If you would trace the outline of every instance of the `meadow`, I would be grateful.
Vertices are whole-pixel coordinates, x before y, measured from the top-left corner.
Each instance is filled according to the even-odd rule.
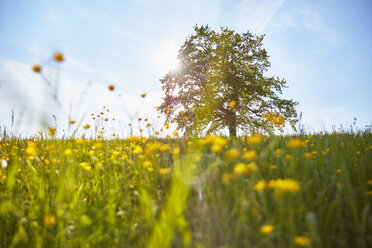
[[[32,139],[5,137],[0,140],[0,247],[220,247],[372,247],[372,134],[370,130],[356,132],[288,136],[252,136],[233,138],[214,136],[192,139],[180,138],[130,137],[126,139],[65,139],[39,136]]]

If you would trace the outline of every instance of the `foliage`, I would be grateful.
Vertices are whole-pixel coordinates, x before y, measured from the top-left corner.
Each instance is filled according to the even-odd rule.
[[[207,129],[207,135],[228,126],[230,136],[236,136],[237,127],[250,132],[266,132],[271,133],[276,128],[282,129],[286,120],[294,128],[297,121],[297,114],[294,108],[297,102],[280,98],[279,96],[282,92],[282,88],[286,86],[286,81],[277,77],[269,77],[264,75],[270,65],[266,50],[262,48],[264,36],[257,36],[248,32],[240,34],[226,28],[222,28],[220,33],[214,31],[207,26],[194,26],[195,34],[191,35],[180,48],[178,56],[180,63],[180,68],[170,71],[160,80],[165,95],[163,101],[158,110],[166,115],[167,121],[177,123],[179,129],[184,129],[189,134]]]
[[[289,136],[253,136],[231,139],[215,136],[198,139],[160,139],[132,137],[126,140],[78,139],[52,139],[37,138],[29,140],[14,137],[0,139],[0,247],[219,247],[371,247],[372,219],[371,215],[372,191],[372,138],[371,132]]]

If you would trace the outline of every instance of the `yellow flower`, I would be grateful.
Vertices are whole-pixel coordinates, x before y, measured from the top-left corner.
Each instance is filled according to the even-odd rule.
[[[136,145],[133,150],[133,154],[139,154],[143,152],[143,150],[141,146]]]
[[[268,183],[268,188],[271,188],[283,193],[292,192],[296,192],[300,190],[300,186],[299,186],[298,182],[292,179],[279,179],[275,180],[270,180],[269,185]]]
[[[169,173],[170,172],[170,168],[161,168],[160,167],[159,172],[161,175],[165,175]]]
[[[239,174],[247,174],[249,173],[247,168],[245,164],[243,163],[239,163],[235,165],[234,168],[234,173]]]
[[[251,173],[257,170],[257,164],[254,162],[252,162],[246,165],[249,173]]]
[[[301,139],[297,138],[293,139],[290,139],[287,143],[287,148],[293,149],[295,148],[304,147],[304,143]]]
[[[152,162],[149,160],[145,160],[143,163],[143,165],[145,168],[152,167]]]
[[[235,149],[231,149],[225,152],[225,157],[229,159],[234,159],[238,157],[239,155],[239,150]]]
[[[231,100],[233,101],[229,102],[228,107],[230,108],[234,108],[236,105],[236,101],[235,100]]]
[[[48,227],[52,227],[56,225],[56,219],[54,215],[47,215],[45,216],[44,216],[43,220],[44,224]]]
[[[170,147],[168,145],[164,144],[165,145],[161,145],[159,148],[160,151],[162,152],[166,152],[170,150]]]
[[[115,86],[111,84],[109,86],[108,84],[108,88],[111,92],[112,91],[115,89]]]
[[[265,180],[261,180],[259,181],[254,185],[254,189],[257,191],[263,191],[266,187],[266,182]]]
[[[48,134],[53,137],[55,136],[56,132],[56,128],[48,127]]]
[[[304,157],[307,158],[312,158],[312,153],[306,152],[305,154],[304,152]]]
[[[265,226],[261,226],[260,231],[262,234],[269,234],[273,232],[274,230],[274,226],[270,225],[263,225]]]
[[[34,65],[32,68],[33,71],[37,73],[40,73],[42,69],[43,68],[39,65]]]
[[[256,151],[252,150],[248,151],[245,151],[243,157],[242,155],[242,159],[248,160],[252,160],[256,158],[256,155],[257,157]]]
[[[37,150],[36,143],[32,141],[28,141],[30,142],[27,142],[27,146],[25,151],[28,156],[32,156],[37,155]]]
[[[68,148],[67,150],[66,148],[64,152],[66,156],[69,156],[73,154],[71,153],[73,153],[71,149]]]
[[[262,138],[261,137],[260,135],[253,135],[248,137],[247,138],[247,142],[249,145],[253,145],[261,143]]]
[[[54,59],[58,62],[63,62],[64,60],[64,55],[62,53],[58,52],[57,51],[54,55]]]
[[[173,134],[173,136],[177,137],[178,136],[178,132],[176,131],[174,131]]]
[[[299,246],[305,247],[310,245],[310,239],[308,237],[302,236],[296,236],[294,239],[294,243]]]
[[[213,144],[211,148],[211,151],[215,152],[219,152],[223,149],[222,148],[221,146],[217,144]]]
[[[274,170],[278,168],[278,166],[276,165],[272,165],[271,164],[270,169]]]

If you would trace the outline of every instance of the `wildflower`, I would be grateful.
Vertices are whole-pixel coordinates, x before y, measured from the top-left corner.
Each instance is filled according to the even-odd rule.
[[[55,136],[56,132],[56,128],[54,128],[48,127],[48,134],[53,137]]]
[[[169,124],[170,123],[166,122],[165,121],[164,126],[166,129],[169,129]]]
[[[86,124],[82,127],[85,129],[89,129],[90,127],[90,125],[88,124]]]
[[[337,173],[341,173],[341,169],[339,167],[336,171]]]
[[[152,167],[152,162],[150,160],[146,160],[143,162],[143,166],[146,168]]]
[[[246,165],[246,166],[248,170],[249,173],[251,173],[257,170],[257,164],[254,162],[252,162]]]
[[[294,243],[299,246],[305,247],[310,245],[310,239],[308,237],[302,236],[296,236],[294,239]]]
[[[298,182],[292,179],[278,179],[276,180],[270,180],[269,184],[267,185],[269,189],[270,188],[271,188],[283,193],[290,192],[296,192],[300,190],[300,186],[299,186]]]
[[[136,145],[133,150],[133,154],[139,154],[143,152],[143,150],[141,146]]]
[[[285,154],[285,159],[288,160],[292,160],[293,157],[292,156],[287,154],[286,156]]]
[[[231,149],[225,152],[225,157],[229,159],[234,159],[238,157],[239,155],[239,150],[235,149]]]
[[[25,151],[28,156],[32,156],[37,155],[37,150],[36,143],[32,141],[28,141],[30,142],[27,142],[27,146]]]
[[[160,167],[159,172],[161,175],[165,175],[169,173],[170,172],[170,168],[161,168]]]
[[[222,150],[222,147],[221,146],[217,144],[213,144],[211,148],[211,151],[216,152],[218,152]]]
[[[176,131],[174,131],[173,134],[173,136],[177,137],[178,136],[178,132]]]
[[[73,120],[71,120],[70,119],[69,124],[72,124],[70,125],[77,123]]]
[[[151,125],[152,124],[148,123],[147,122],[146,127],[151,127]]]
[[[68,148],[67,150],[66,148],[64,152],[66,156],[69,156],[73,154],[72,150]]]
[[[247,174],[249,173],[247,168],[245,164],[243,163],[239,163],[235,165],[234,168],[234,173],[239,174]]]
[[[40,65],[34,65],[32,68],[33,71],[37,73],[40,73],[42,69]]]
[[[262,138],[261,137],[260,135],[251,135],[253,136],[249,136],[247,139],[247,143],[250,145],[253,145],[261,143]]]
[[[261,180],[259,181],[254,185],[254,189],[257,191],[263,191],[266,187],[266,182],[265,180]]]
[[[256,158],[256,155],[257,157],[256,151],[252,150],[248,151],[245,151],[243,157],[242,155],[242,159],[248,160],[252,160]]]
[[[304,147],[304,143],[301,139],[297,138],[293,139],[290,139],[287,143],[287,148],[293,149],[295,148]]]
[[[111,92],[112,91],[115,89],[115,86],[111,84],[108,86],[108,88]]]
[[[160,151],[162,152],[166,152],[170,150],[170,147],[168,145],[164,144],[165,145],[161,145],[159,148]]]
[[[7,168],[8,164],[6,160],[2,159],[1,162],[1,166],[3,169]]]
[[[171,112],[171,109],[170,108],[166,108],[165,111],[166,112]]]
[[[312,153],[306,152],[305,154],[304,152],[304,157],[307,158],[312,158]]]
[[[263,225],[265,226],[261,226],[260,231],[262,234],[269,234],[273,232],[274,231],[274,227],[271,225]]]
[[[64,55],[62,53],[58,52],[57,51],[54,55],[54,60],[56,60],[58,62],[63,62],[64,60]]]
[[[234,108],[236,105],[236,101],[235,100],[231,100],[233,101],[229,102],[228,107],[230,108]]]
[[[52,227],[56,225],[56,219],[54,215],[47,215],[45,216],[44,216],[43,220],[44,224],[48,227]]]
[[[271,169],[273,170],[278,168],[278,166],[276,165],[271,165],[270,168]]]
[[[142,96],[140,97],[145,98],[146,97],[146,93],[144,93],[140,95]]]

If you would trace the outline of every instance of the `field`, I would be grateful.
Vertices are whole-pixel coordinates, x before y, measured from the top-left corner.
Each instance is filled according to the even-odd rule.
[[[4,138],[0,141],[0,247],[226,247],[372,247],[372,133],[368,131],[289,136],[251,136],[232,139],[216,136],[194,139],[165,139],[134,137],[126,139],[60,139],[40,137],[32,139]]]

